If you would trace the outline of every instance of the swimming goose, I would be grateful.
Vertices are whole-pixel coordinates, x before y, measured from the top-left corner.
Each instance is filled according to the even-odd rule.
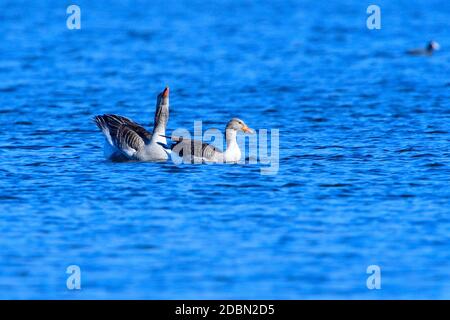
[[[424,56],[428,56],[432,55],[434,51],[436,51],[440,49],[440,45],[435,41],[430,41],[425,49],[415,49],[407,51],[408,54],[413,55],[420,56],[418,55]]]
[[[242,131],[246,133],[254,133],[254,130],[250,129],[243,121],[237,118],[233,118],[228,123],[225,130],[226,140],[226,149],[224,152],[218,148],[210,144],[199,141],[198,140],[186,139],[182,137],[168,137],[175,142],[171,147],[173,154],[182,157],[184,161],[192,162],[198,160],[203,162],[226,163],[234,163],[239,161],[241,157],[241,152],[236,140],[237,132]]]
[[[154,126],[153,133],[149,133],[145,128],[133,121],[123,116],[108,114],[95,116],[94,120],[105,136],[105,146],[104,150],[106,158],[116,161],[134,160],[145,161],[158,161],[167,160],[170,152],[161,146],[167,144],[165,132],[169,116],[169,88],[167,87],[158,95],[154,120]]]

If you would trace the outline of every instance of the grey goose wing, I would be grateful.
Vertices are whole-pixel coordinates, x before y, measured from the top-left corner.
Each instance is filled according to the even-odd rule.
[[[97,125],[102,131],[110,144],[118,149],[127,156],[131,158],[138,152],[142,150],[151,138],[151,134],[141,126],[127,118],[121,116],[105,114],[107,115],[97,115],[94,119]]]
[[[134,131],[147,143],[149,143],[152,137],[152,133],[149,132],[144,128],[140,125],[128,118],[119,115],[107,114],[106,114],[102,117],[106,117],[110,119],[110,121],[114,121],[125,125]]]
[[[170,137],[175,143],[171,146],[172,151],[181,157],[191,156],[192,157],[202,158],[206,160],[213,160],[217,155],[222,153],[222,150],[212,145],[198,140],[188,139],[181,137]]]

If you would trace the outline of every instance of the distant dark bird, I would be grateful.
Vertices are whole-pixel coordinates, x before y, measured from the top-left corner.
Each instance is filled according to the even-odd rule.
[[[104,153],[107,158],[113,160],[126,160],[155,161],[168,160],[169,152],[161,146],[167,144],[165,136],[165,131],[169,116],[169,88],[167,87],[157,97],[156,109],[154,123],[153,133],[148,132],[144,127],[125,117],[109,114],[99,115],[94,118],[96,124],[103,133],[105,137],[105,144]]]
[[[408,49],[407,54],[411,55],[420,56],[430,56],[432,55],[434,51],[436,51],[440,49],[440,45],[435,41],[430,41],[426,47],[426,48],[415,49],[409,50]]]

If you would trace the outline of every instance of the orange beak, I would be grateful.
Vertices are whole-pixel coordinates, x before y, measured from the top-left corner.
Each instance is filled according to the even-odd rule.
[[[243,126],[242,128],[242,132],[243,131],[246,133],[253,133],[254,131],[247,126]]]
[[[162,96],[165,98],[169,96],[169,87],[166,87],[163,92]]]

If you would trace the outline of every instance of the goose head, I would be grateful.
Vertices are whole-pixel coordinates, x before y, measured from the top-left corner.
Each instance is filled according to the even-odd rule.
[[[232,118],[228,123],[226,127],[226,130],[233,130],[237,132],[240,131],[242,131],[246,133],[254,133],[254,130],[250,128],[245,124],[243,120],[236,118]]]
[[[157,98],[156,109],[154,117],[154,130],[156,130],[156,127],[160,125],[164,128],[166,127],[168,121],[169,115],[169,89],[167,86],[162,92],[158,94]]]
[[[157,106],[162,105],[168,105],[169,103],[169,87],[166,86],[164,90],[160,93],[158,94],[157,99]]]

